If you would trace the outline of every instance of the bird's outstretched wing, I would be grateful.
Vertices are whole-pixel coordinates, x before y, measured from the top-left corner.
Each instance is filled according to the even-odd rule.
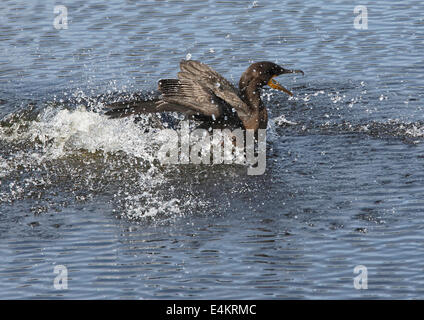
[[[163,79],[159,81],[158,88],[162,95],[159,99],[144,101],[127,101],[119,102],[106,106],[111,109],[105,113],[112,117],[123,117],[141,113],[166,112],[179,112],[196,118],[204,118],[217,119],[225,115],[231,117],[236,112],[238,117],[242,120],[250,116],[250,109],[241,99],[238,95],[237,89],[227,80],[207,65],[194,60],[182,60],[180,64],[181,71],[178,74],[178,79]]]

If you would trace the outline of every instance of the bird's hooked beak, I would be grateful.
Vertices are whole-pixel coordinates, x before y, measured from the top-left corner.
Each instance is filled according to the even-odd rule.
[[[281,71],[277,74],[271,77],[271,79],[267,82],[268,86],[274,89],[282,91],[291,96],[293,96],[293,93],[287,89],[283,87],[283,86],[273,79],[274,78],[279,75],[283,74],[294,73],[302,73],[300,74],[304,75],[304,72],[301,70],[293,70],[281,68]]]

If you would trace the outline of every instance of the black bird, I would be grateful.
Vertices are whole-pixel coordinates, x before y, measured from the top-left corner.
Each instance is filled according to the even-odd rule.
[[[189,60],[182,60],[180,64],[181,70],[178,74],[178,79],[163,79],[157,82],[161,96],[157,99],[144,101],[116,102],[106,107],[111,109],[105,113],[113,118],[123,117],[143,113],[168,112],[177,112],[184,113],[188,118],[204,122],[201,127],[223,128],[266,129],[268,119],[267,110],[260,97],[260,90],[263,86],[267,85],[274,89],[280,90],[292,96],[293,94],[274,80],[274,77],[284,74],[293,73],[305,74],[300,70],[292,70],[286,69],[274,63],[265,61],[253,63],[241,76],[238,90],[227,80],[207,65],[197,61]]]

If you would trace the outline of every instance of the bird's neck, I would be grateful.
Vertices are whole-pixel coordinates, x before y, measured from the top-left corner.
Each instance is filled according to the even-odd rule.
[[[253,81],[251,81],[247,86],[243,87],[240,88],[241,98],[242,96],[243,101],[247,104],[253,109],[258,111],[264,108],[263,101],[262,103],[261,96],[261,86]]]
[[[259,129],[266,129],[267,127],[268,116],[267,111],[261,99],[261,86],[255,83],[251,83],[245,87],[240,89],[241,96],[244,102],[250,106],[252,111],[250,119],[244,121],[244,125],[246,129],[258,130]]]

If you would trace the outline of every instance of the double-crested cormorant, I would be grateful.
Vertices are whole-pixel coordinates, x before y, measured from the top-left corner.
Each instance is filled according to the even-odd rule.
[[[114,118],[123,117],[141,113],[164,112],[178,112],[186,114],[189,118],[202,121],[205,128],[225,128],[266,129],[268,117],[266,108],[263,103],[260,96],[260,90],[263,86],[267,85],[274,89],[280,90],[290,95],[294,95],[274,80],[274,77],[284,74],[293,73],[303,73],[303,71],[286,69],[274,63],[265,61],[253,63],[241,76],[238,90],[227,80],[207,65],[197,61],[189,60],[182,60],[180,64],[181,70],[178,74],[178,79],[163,79],[158,82],[159,91],[162,94],[159,99],[145,101],[117,102],[107,107],[111,109],[105,113]]]

